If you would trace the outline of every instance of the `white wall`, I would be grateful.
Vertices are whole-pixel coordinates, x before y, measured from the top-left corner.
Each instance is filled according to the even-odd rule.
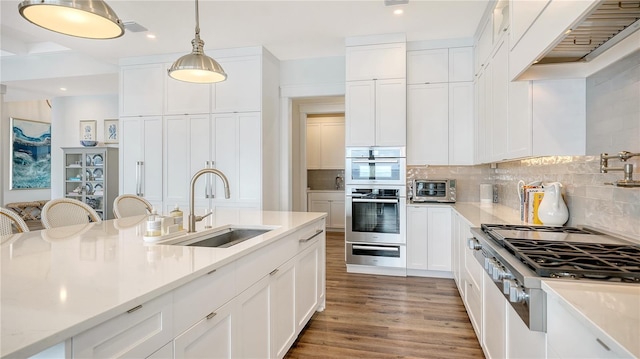
[[[51,122],[51,110],[45,101],[25,101],[23,102],[3,102],[2,106],[0,122],[0,160],[2,169],[1,173],[0,182],[2,193],[2,198],[0,198],[0,202],[3,206],[7,203],[48,199],[52,196],[50,189],[27,190],[9,190],[10,185],[9,178],[11,155],[9,150],[11,138],[10,121],[11,117],[30,120],[35,120],[45,122]]]
[[[59,97],[52,100],[52,179],[51,198],[58,198],[63,197],[63,153],[60,147],[76,147],[81,146],[79,141],[79,120],[97,120],[96,133],[98,142],[104,142],[104,134],[103,123],[104,119],[118,119],[118,95],[105,95],[99,96]]]

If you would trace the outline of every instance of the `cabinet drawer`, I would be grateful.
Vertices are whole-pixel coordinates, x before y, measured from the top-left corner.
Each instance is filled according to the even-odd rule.
[[[235,266],[233,263],[217,269],[212,273],[207,274],[180,287],[175,290],[173,299],[174,307],[174,333],[177,334],[181,333],[202,318],[234,297],[236,293],[235,284]]]
[[[321,220],[310,225],[297,232],[295,236],[295,240],[298,244],[298,248],[296,254],[300,253],[315,244],[319,239],[327,235],[324,231],[325,227],[325,221]]]
[[[129,310],[118,316],[80,334],[72,338],[72,357],[79,358],[97,358],[146,357],[150,355],[173,339],[173,331],[172,294],[169,293]]]
[[[466,289],[465,294],[465,301],[470,320],[473,326],[479,341],[482,342],[481,336],[482,322],[482,297],[481,288],[475,284],[471,281],[469,281],[467,276],[467,280],[465,282]]]

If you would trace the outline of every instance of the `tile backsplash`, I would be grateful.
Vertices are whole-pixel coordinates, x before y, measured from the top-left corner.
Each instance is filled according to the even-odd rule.
[[[344,180],[344,170],[307,170],[307,187],[313,190],[336,190],[336,177],[341,176]],[[340,189],[344,189],[344,181],[343,181]]]
[[[517,190],[517,181],[522,180],[528,183],[533,181],[554,182],[562,182],[564,198],[570,213],[568,225],[587,225],[630,236],[640,241],[640,188],[623,188],[605,184],[622,179],[622,172],[600,173],[599,156],[549,156],[498,163],[495,170],[488,165],[466,166],[407,166],[407,182],[415,178],[429,178],[433,179],[450,178],[457,180],[457,202],[479,202],[480,183],[491,183],[497,185],[499,203],[515,209],[519,209],[519,200]],[[627,161],[640,169],[640,158],[636,157]],[[612,160],[609,165],[618,167],[618,161]]]
[[[605,174],[600,173],[600,167],[599,156],[555,156],[533,158],[507,162],[498,164],[493,177],[494,181],[498,186],[499,196],[501,204],[517,209],[519,205],[517,186],[518,179],[527,183],[538,180],[545,182],[560,182],[563,186],[564,199],[568,206],[570,215],[568,225],[576,225],[583,224],[627,235],[640,240],[640,188],[623,188],[605,184],[622,179],[622,173],[618,171]],[[637,168],[640,164],[637,157],[627,161]],[[610,165],[618,167],[618,163],[611,161]]]

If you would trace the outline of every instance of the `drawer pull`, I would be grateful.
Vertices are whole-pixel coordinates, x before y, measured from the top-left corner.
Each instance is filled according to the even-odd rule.
[[[317,230],[313,235],[308,238],[304,239],[300,239],[299,241],[300,243],[304,243],[309,241],[319,235],[325,231],[321,229],[319,230]]]
[[[210,271],[207,273],[207,275],[212,274],[215,272],[216,272],[217,269],[214,269]]]
[[[608,351],[612,350],[605,344],[605,343],[600,340],[602,339],[596,338],[596,341]]]
[[[212,312],[206,316],[207,321],[208,320],[211,319],[217,315],[217,313],[213,312]]]
[[[277,268],[275,269],[269,273],[270,275],[274,275],[280,270]]]
[[[139,305],[131,309],[127,310],[127,313],[132,313],[142,308],[142,305]]]

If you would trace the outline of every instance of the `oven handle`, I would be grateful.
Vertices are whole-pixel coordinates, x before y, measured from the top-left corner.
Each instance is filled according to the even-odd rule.
[[[399,200],[391,199],[366,199],[352,198],[352,202],[367,203],[392,203],[396,204],[399,203]]]
[[[392,251],[396,252],[400,250],[398,247],[391,247],[371,246],[366,246],[356,245],[352,245],[353,250],[354,249],[367,250],[377,250]]]
[[[379,159],[375,160],[353,160],[350,162],[355,163],[397,163],[400,161],[396,159],[395,160],[391,159],[392,160],[384,160]]]

